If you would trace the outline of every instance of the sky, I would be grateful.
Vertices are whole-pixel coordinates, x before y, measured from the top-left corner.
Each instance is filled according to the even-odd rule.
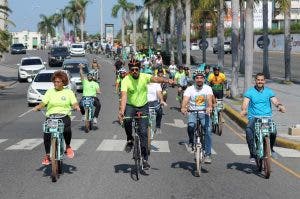
[[[37,25],[40,20],[40,13],[48,16],[53,14],[60,9],[64,8],[68,4],[69,0],[8,0],[9,4],[8,6],[13,12],[9,15],[9,19],[13,21],[17,27],[9,26],[9,30],[14,32],[17,31],[27,30],[32,31],[37,31]],[[100,0],[91,0],[87,7],[87,13],[85,26],[85,30],[90,34],[100,33]],[[103,0],[103,27],[105,23],[114,24],[115,28],[115,35],[119,29],[120,31],[121,13],[120,11],[117,18],[113,18],[111,15],[112,8],[119,0]],[[134,3],[135,1],[137,5],[142,5],[143,0],[128,0],[126,1]]]

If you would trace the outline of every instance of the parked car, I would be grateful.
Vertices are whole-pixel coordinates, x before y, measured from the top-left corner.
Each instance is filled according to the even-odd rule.
[[[19,68],[18,69],[18,81],[21,82],[26,80],[30,82],[35,76],[38,72],[46,68],[46,62],[43,62],[41,58],[39,57],[26,57],[21,59],[21,63],[19,64],[17,64]]]
[[[69,51],[67,47],[53,47],[48,54],[48,63],[50,67],[55,66],[62,66],[63,61],[68,58],[71,58],[70,55]]]
[[[75,44],[71,44],[70,49],[70,55],[73,56],[85,56],[85,48],[84,44],[78,43],[73,43]]]
[[[230,53],[231,54],[232,53],[231,46],[231,42],[230,41],[226,41],[225,43],[224,41],[224,52],[225,54]],[[217,44],[214,44],[213,49],[213,54],[219,53],[218,52],[218,48]]]
[[[11,45],[10,50],[11,54],[26,54],[26,47],[21,43],[16,43]]]
[[[41,70],[35,77],[32,82],[28,88],[27,93],[27,100],[28,106],[32,106],[33,105],[41,102],[43,97],[47,90],[54,87],[53,83],[51,80],[51,78],[54,72],[58,70]],[[76,92],[76,88],[75,84],[70,81],[69,82],[69,83],[66,87]],[[67,73],[68,77],[70,77],[70,75],[68,71],[63,71]]]
[[[200,50],[200,48],[198,44],[196,43],[191,43],[191,50]]]
[[[66,59],[63,63],[63,67],[62,65],[63,70],[67,70],[70,74],[71,80],[71,82],[75,83],[76,87],[77,90],[80,91],[82,90],[82,83],[80,77],[80,69],[79,65],[81,62],[84,66],[83,70],[84,74],[87,74],[89,71],[89,61],[88,63],[87,59],[82,58],[82,59],[77,58],[77,59],[72,58],[70,59]]]

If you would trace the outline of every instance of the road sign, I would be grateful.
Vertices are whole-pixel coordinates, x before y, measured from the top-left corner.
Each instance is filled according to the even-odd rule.
[[[258,47],[262,49],[264,48],[264,38],[265,37],[261,36],[257,39],[257,43],[256,41]],[[267,38],[267,46],[269,46],[270,42],[269,38]]]
[[[201,39],[199,42],[199,46],[201,50],[207,49],[208,45],[209,45],[207,40],[205,40]]]

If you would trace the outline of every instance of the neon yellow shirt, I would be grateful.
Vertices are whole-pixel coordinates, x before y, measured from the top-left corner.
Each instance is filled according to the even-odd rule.
[[[86,79],[85,78],[82,82],[83,88],[83,96],[88,97],[86,96],[91,97],[96,97],[97,93],[96,91],[100,88],[99,83],[98,83],[94,81],[89,81]]]
[[[219,75],[217,76],[214,75],[214,73],[211,73],[208,77],[208,81],[211,85],[213,90],[223,90],[223,85],[226,80],[226,77],[224,73],[219,72]]]
[[[184,72],[179,73],[181,72],[176,72],[175,75],[174,79],[175,79],[177,84],[180,84],[181,79],[185,77],[185,72],[183,71]]]
[[[70,116],[71,114],[71,109],[73,104],[77,103],[77,100],[73,91],[69,89],[64,89],[60,91],[55,90],[55,88],[50,88],[52,89],[48,89],[43,98],[42,101],[46,106],[47,104],[47,110],[46,115],[47,117],[51,115],[52,114],[65,114]]]
[[[148,74],[140,73],[138,79],[134,79],[131,75],[127,75],[122,81],[121,87],[121,91],[123,91],[127,93],[127,104],[137,107],[141,107],[145,105],[147,102],[147,95],[148,91],[147,86],[151,79],[152,75]]]

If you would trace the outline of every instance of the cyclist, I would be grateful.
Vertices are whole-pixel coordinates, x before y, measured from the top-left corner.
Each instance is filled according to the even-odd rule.
[[[208,78],[211,73],[210,69],[210,65],[206,65],[204,68],[205,82],[204,83],[208,85],[209,85]]]
[[[129,66],[130,73],[122,80],[121,91],[121,99],[118,116],[120,123],[124,122],[123,121],[124,115],[132,117],[137,113],[135,112],[141,111],[145,115],[149,116],[149,106],[147,100],[147,86],[150,82],[163,83],[168,83],[172,84],[174,80],[166,79],[159,77],[155,77],[148,74],[140,73],[140,62],[133,62]],[[148,162],[147,141],[148,118],[142,118],[140,124],[140,128],[139,135],[141,142],[141,152],[143,159],[143,166],[145,170],[151,168]],[[132,124],[132,120],[125,120],[124,125],[127,137],[127,143],[125,149],[125,151],[129,153],[133,147]]]
[[[72,135],[70,114],[71,116],[71,109],[76,109],[74,110],[80,111],[79,104],[78,106],[77,100],[73,91],[67,88],[63,88],[69,83],[68,77],[66,73],[62,71],[55,71],[51,79],[55,87],[48,89],[43,98],[41,103],[34,107],[33,111],[37,111],[43,109],[41,108],[47,107],[46,116],[46,120],[50,118],[48,117],[53,114],[61,114],[66,115],[61,118],[64,124],[64,131],[63,133],[66,146],[66,154],[68,158],[74,158],[74,152],[70,146]],[[42,162],[43,165],[48,165],[51,163],[50,156],[51,134],[45,133],[44,136],[44,145],[46,154],[43,159]]]
[[[124,78],[127,74],[127,72],[125,68],[123,66],[118,72],[119,74],[116,80],[115,87],[115,92],[119,94],[120,97],[121,89],[121,83]]]
[[[124,64],[122,60],[119,58],[117,58],[116,63],[115,61],[114,67],[116,78],[118,75],[118,71],[122,68]]]
[[[254,138],[254,132],[255,116],[272,116],[271,102],[277,107],[280,112],[285,112],[285,107],[280,103],[279,99],[275,97],[275,93],[269,88],[264,86],[265,84],[265,77],[263,73],[257,73],[255,77],[255,86],[250,88],[244,93],[244,97],[243,102],[241,108],[242,111],[240,113],[242,117],[248,115],[248,122],[247,126],[245,130],[246,134],[246,138],[250,154],[250,162],[255,163]],[[272,155],[275,159],[277,155],[273,149],[276,139],[276,133],[270,135],[270,143]]]
[[[94,58],[92,63],[91,66],[94,71],[96,71],[96,79],[99,79],[99,73],[101,65],[98,63],[97,64],[97,60],[98,59]]]
[[[192,112],[188,113],[188,110],[198,110],[202,112],[200,115],[200,120],[201,124],[204,128],[205,134],[205,142],[204,146],[205,152],[205,163],[211,163],[211,142],[212,144],[211,137],[211,122],[210,115],[212,111],[212,99],[213,93],[211,87],[205,84],[204,83],[204,75],[201,71],[197,71],[194,76],[195,83],[187,88],[184,93],[183,102],[182,101],[181,111],[184,115],[188,115],[188,128],[187,128],[189,140],[189,145],[193,151],[194,139],[194,134],[196,123],[196,113]]]
[[[168,69],[169,73],[169,77],[170,79],[174,79],[176,71],[177,71],[177,66],[176,66],[174,61],[171,61],[171,64]]]
[[[220,72],[220,68],[219,66],[215,66],[214,68],[213,66],[213,73],[211,73],[208,77],[208,81],[211,87],[212,87],[213,93],[215,97],[215,98],[219,99],[223,99],[224,92],[223,89],[223,85],[226,84],[226,87],[228,86],[227,83],[226,77],[224,73]]]
[[[99,100],[97,96],[97,94],[100,94],[100,87],[98,82],[94,81],[93,74],[93,72],[91,71],[87,74],[87,78],[84,77],[83,70],[84,65],[82,64],[80,64],[80,76],[82,83],[83,87],[83,91],[82,98],[80,102],[80,109],[81,113],[83,116],[83,121],[85,118],[84,119],[85,112],[83,104],[83,98],[86,97],[92,97],[94,98],[94,102],[93,105],[95,106],[95,110],[94,114],[93,123],[96,124],[97,122],[97,118],[98,118],[101,107],[100,101]]]
[[[148,86],[148,91],[147,96],[149,107],[150,108],[155,108],[156,116],[156,128],[155,132],[159,134],[161,133],[161,123],[163,111],[161,105],[163,106],[167,106],[166,102],[164,100],[162,92],[162,88],[161,84],[157,83],[149,83]],[[162,69],[158,72],[162,74]]]
[[[187,86],[187,82],[185,81],[186,79],[184,68],[183,66],[179,66],[179,70],[180,71],[176,72],[174,79],[178,87],[177,91],[177,95],[176,99],[179,100],[181,97],[181,93],[185,90]]]

